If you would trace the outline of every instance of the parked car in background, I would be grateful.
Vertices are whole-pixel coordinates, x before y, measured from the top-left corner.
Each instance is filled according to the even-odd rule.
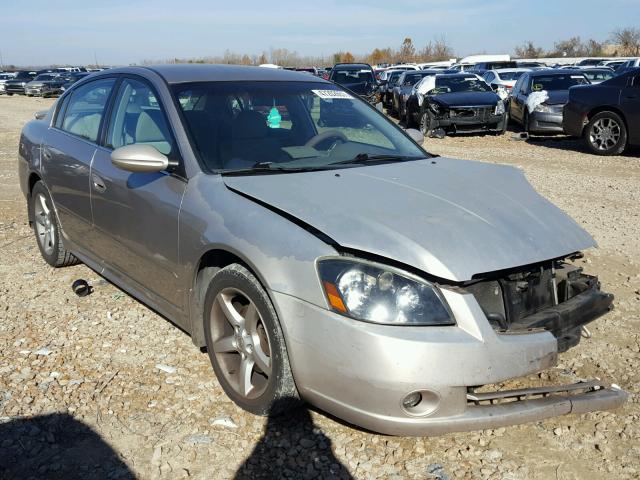
[[[65,75],[65,83],[61,87],[61,91],[63,92],[65,91],[78,81],[84,78],[93,72],[74,72],[69,74]]]
[[[564,108],[563,123],[564,131],[569,135],[583,138],[588,149],[593,153],[600,155],[617,155],[623,152],[628,145],[640,146],[640,67],[595,85],[577,86],[569,89],[569,100]]]
[[[598,67],[607,67],[612,69],[615,71],[622,65],[626,63],[626,60],[605,60],[600,62],[597,66]]]
[[[508,114],[510,120],[522,126],[525,132],[534,133],[563,133],[562,119],[564,106],[567,102],[569,97],[569,87],[589,84],[589,81],[581,70],[550,69],[527,72],[520,77],[513,88],[508,103]]]
[[[548,68],[547,65],[541,62],[531,61],[522,61],[516,60],[517,69],[518,68],[523,68],[531,70],[538,69],[543,69]]]
[[[380,93],[380,99],[382,103],[384,108],[391,108],[393,101],[393,89],[401,75],[404,73],[404,70],[400,70],[390,69],[392,70],[387,70],[381,74],[380,85],[379,89]]]
[[[55,73],[45,73],[37,76],[25,85],[25,94],[28,96],[40,96],[45,97],[58,95],[62,92],[61,88],[67,81],[65,77]]]
[[[618,74],[619,75],[636,68],[640,68],[640,58],[635,58],[637,59],[630,59],[625,62],[616,69],[616,74]]]
[[[489,87],[486,82],[474,74],[465,73],[461,74],[441,74],[425,78],[416,89],[420,111],[420,129],[424,135],[431,136],[437,129],[442,129],[447,133],[464,132],[468,133],[485,132],[505,133],[507,122],[505,111],[505,104],[502,98]]]
[[[14,74],[12,73],[0,73],[0,94],[4,94],[5,92],[5,84],[7,80],[10,80],[14,78]]]
[[[474,66],[470,71],[479,75],[483,75],[486,71],[490,70],[505,69],[518,69],[518,64],[514,61],[488,61],[486,62],[480,62],[474,65]]]
[[[596,246],[592,237],[562,211],[536,193],[521,171],[511,166],[432,157],[413,140],[415,131],[406,132],[344,88],[306,74],[275,69],[223,65],[164,65],[99,72],[73,86],[42,119],[25,124],[19,141],[18,172],[37,246],[48,265],[60,267],[82,262],[189,333],[196,346],[206,350],[221,389],[242,409],[264,416],[288,415],[301,399],[364,428],[393,435],[436,435],[455,431],[493,428],[565,414],[621,407],[628,398],[623,390],[602,380],[515,390],[498,385],[512,378],[530,376],[557,365],[558,354],[579,343],[583,326],[611,310],[614,296],[601,291],[600,281],[573,262],[579,251]],[[252,107],[257,104],[279,105],[289,110],[291,122],[277,124]],[[331,129],[318,125],[318,110],[331,120]]]
[[[433,75],[435,72],[428,70],[418,70],[414,71],[406,71],[401,74],[393,88],[393,93],[391,113],[403,120],[406,118],[406,111],[405,109],[406,103],[411,93],[412,88],[423,78],[426,76]]]
[[[419,125],[420,118],[420,110],[419,95],[417,90],[422,82],[428,81],[427,79],[438,74],[442,74],[442,70],[431,69],[420,71],[423,75],[421,79],[411,88],[406,99],[402,98],[401,99],[403,105],[402,110],[405,113],[400,117],[404,122],[406,128],[413,128]]]
[[[487,70],[482,77],[494,91],[501,87],[505,88],[506,90],[510,92],[518,79],[522,74],[532,70],[525,68],[510,68],[506,69]]]
[[[591,84],[597,84],[614,77],[615,73],[611,68],[603,67],[595,68],[591,67],[589,68],[582,68],[581,71],[587,78]]]
[[[32,81],[36,76],[36,72],[30,71],[19,71],[15,74],[13,79],[10,79],[5,82],[5,93],[10,96],[15,94],[25,95],[25,88],[28,82]]]
[[[589,68],[594,67],[598,65],[602,62],[602,58],[586,58],[576,62],[574,66],[578,68]]]
[[[379,102],[378,85],[373,68],[370,65],[361,63],[344,63],[340,64],[336,64],[332,69],[328,79],[346,88],[355,93],[373,105],[375,105]]]

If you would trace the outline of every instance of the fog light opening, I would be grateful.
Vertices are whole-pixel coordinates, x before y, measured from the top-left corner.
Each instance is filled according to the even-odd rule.
[[[422,400],[422,396],[420,392],[412,392],[404,398],[402,404],[405,409],[409,410],[414,408],[418,406],[418,405]]]
[[[438,409],[440,402],[440,397],[438,393],[424,389],[419,391],[414,391],[406,395],[401,401],[402,408],[409,416],[426,416],[434,413]]]

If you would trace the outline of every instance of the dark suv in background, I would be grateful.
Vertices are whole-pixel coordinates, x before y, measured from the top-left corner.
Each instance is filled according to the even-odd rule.
[[[348,89],[373,105],[379,103],[378,81],[376,79],[375,73],[373,69],[369,64],[359,63],[341,63],[335,65],[332,69],[328,79]]]

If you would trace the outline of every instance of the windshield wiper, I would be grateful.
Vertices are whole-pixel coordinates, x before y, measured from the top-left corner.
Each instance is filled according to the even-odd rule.
[[[422,156],[416,156],[390,155],[386,154],[376,155],[371,155],[367,153],[360,153],[353,158],[347,160],[331,163],[331,165],[358,164],[363,164],[368,162],[383,161],[402,161],[419,160],[427,157]]]
[[[306,167],[285,167],[276,165],[272,162],[260,162],[248,168],[225,170],[221,170],[219,173],[223,175],[232,175],[236,174],[241,175],[252,174],[275,173],[289,173],[306,172],[322,170],[326,170],[328,166]]]

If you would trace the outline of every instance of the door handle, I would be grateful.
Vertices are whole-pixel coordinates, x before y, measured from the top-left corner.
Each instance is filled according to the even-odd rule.
[[[637,95],[635,94],[631,95],[628,95],[624,98],[629,99],[636,99],[637,97]]]
[[[92,173],[91,178],[91,182],[93,189],[100,193],[102,193],[106,191],[106,186],[104,182],[98,175]]]
[[[42,148],[42,153],[43,157],[47,160],[51,160],[52,156],[51,152],[45,147]]]

